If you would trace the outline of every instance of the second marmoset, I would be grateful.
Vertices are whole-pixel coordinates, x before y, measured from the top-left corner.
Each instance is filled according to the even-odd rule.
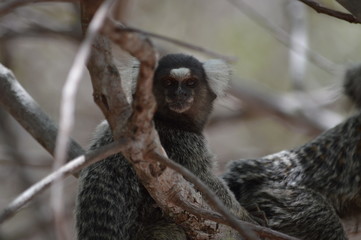
[[[339,217],[350,216],[361,213],[361,112],[353,116],[348,118],[344,122],[325,132],[313,140],[295,149],[284,151],[261,158],[255,159],[247,159],[235,161],[231,164],[224,178],[230,188],[235,194],[239,202],[247,209],[253,204],[265,213],[269,227],[274,229],[305,240],[343,240],[347,238]],[[344,88],[347,95],[357,106],[361,107],[361,67],[357,66],[348,70],[345,77]]]

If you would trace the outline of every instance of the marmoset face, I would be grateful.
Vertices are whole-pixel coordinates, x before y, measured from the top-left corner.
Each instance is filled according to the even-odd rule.
[[[171,69],[165,76],[161,76],[161,83],[163,88],[164,94],[164,99],[168,108],[173,111],[178,113],[182,113],[190,109],[194,103],[196,90],[199,86],[201,77],[200,74],[194,73],[188,68],[183,67]]]
[[[206,81],[204,71],[201,63],[194,58],[190,58],[189,56],[181,56],[182,57],[175,58],[169,57],[160,62],[154,78],[154,92],[157,100],[159,111],[169,111],[180,114],[189,111],[195,103],[198,98],[202,97],[198,94],[200,88],[204,87]]]
[[[156,70],[154,76],[153,92],[157,102],[157,110],[154,118],[175,128],[182,128],[182,130],[201,132],[213,108],[213,103],[217,96],[222,95],[228,83],[230,76],[230,72],[228,67],[223,61],[214,59],[209,60],[203,63],[190,55],[180,54],[169,54],[160,59]]]

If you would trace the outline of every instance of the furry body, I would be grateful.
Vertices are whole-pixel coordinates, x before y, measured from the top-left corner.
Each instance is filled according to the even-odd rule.
[[[214,77],[207,69],[207,64],[200,62],[192,57],[179,54],[165,56],[160,62],[154,77],[154,92],[158,106],[154,119],[155,127],[159,134],[160,140],[169,158],[179,163],[190,170],[214,190],[227,207],[231,209],[241,207],[223,181],[212,173],[213,157],[208,148],[202,131],[212,109],[214,99],[223,91],[220,87],[228,74],[219,69],[215,71]],[[131,239],[168,240],[186,240],[187,238],[183,229],[175,224],[163,214],[143,186],[138,180],[130,164],[121,154],[117,154],[94,164],[81,171],[80,182],[76,211],[78,240],[126,240]],[[112,136],[108,124],[103,122],[97,129],[91,149],[95,149],[112,141]],[[222,64],[216,64],[213,60],[211,65],[223,68]],[[245,211],[241,217],[248,220]]]
[[[304,240],[343,240],[347,239],[345,232],[340,221],[340,217],[347,216],[360,212],[361,202],[361,112],[327,131],[305,145],[288,151],[284,151],[257,159],[238,160],[230,164],[228,171],[223,177],[241,205],[250,210],[256,206],[265,213],[269,227]],[[357,106],[361,106],[361,67],[348,70],[344,84],[345,92]]]

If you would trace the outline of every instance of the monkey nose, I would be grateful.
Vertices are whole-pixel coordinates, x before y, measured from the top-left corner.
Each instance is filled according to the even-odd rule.
[[[178,101],[183,101],[187,100],[188,97],[189,99],[189,94],[181,89],[179,89],[176,91],[175,98]]]

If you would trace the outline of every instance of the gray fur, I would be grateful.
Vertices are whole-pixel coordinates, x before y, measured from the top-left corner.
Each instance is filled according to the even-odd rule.
[[[340,217],[360,213],[361,205],[361,112],[349,118],[344,122],[325,132],[315,139],[300,147],[288,151],[284,151],[258,159],[239,160],[232,162],[227,173],[223,177],[238,200],[245,208],[250,210],[256,206],[265,213],[269,226],[274,229],[305,240],[343,240],[347,239],[345,232],[340,221]],[[360,106],[361,86],[360,78],[361,74],[360,67],[349,70],[345,80],[345,93]]]
[[[165,216],[138,180],[129,162],[121,154],[117,154],[92,165],[81,171],[76,210],[76,224],[78,239],[83,240],[95,239],[100,240],[126,240],[130,239],[143,240],[186,240],[187,238],[183,229],[175,224]],[[170,111],[164,100],[164,94],[156,72],[155,77],[155,88],[154,92],[159,106],[154,121],[163,147],[170,158],[186,167],[212,188],[229,209],[239,209],[239,204],[232,193],[228,189],[223,181],[212,173],[213,161],[213,156],[208,149],[206,140],[201,131],[212,109],[214,94],[210,91],[206,81],[200,83],[198,94],[194,96],[195,99],[191,109],[182,114]],[[104,121],[97,129],[91,149],[95,149],[113,141],[108,124]],[[173,62],[179,67],[184,62],[189,64],[190,60],[197,64],[197,60],[189,56],[179,54],[177,55],[169,55],[161,60],[158,70],[164,66],[172,66]],[[250,220],[245,212],[240,212],[242,219]],[[200,76],[204,71],[199,71]]]

